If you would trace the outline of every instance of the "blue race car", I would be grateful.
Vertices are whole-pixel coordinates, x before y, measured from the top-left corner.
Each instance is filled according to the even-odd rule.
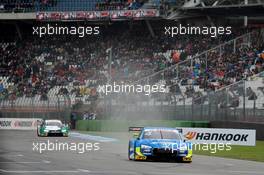
[[[189,142],[185,142],[181,133],[181,130],[174,128],[147,127],[130,127],[128,131],[134,131],[134,135],[136,138],[129,140],[128,155],[129,160],[168,160],[188,162],[192,162],[192,144]]]

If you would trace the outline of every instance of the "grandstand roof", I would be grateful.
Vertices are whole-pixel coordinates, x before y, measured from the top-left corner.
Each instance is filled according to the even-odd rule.
[[[181,10],[186,11],[189,13],[194,14],[216,16],[221,15],[236,16],[246,15],[247,16],[263,16],[264,14],[263,12],[264,8],[264,4],[250,4],[248,5],[226,5],[214,6],[196,7],[182,7]]]

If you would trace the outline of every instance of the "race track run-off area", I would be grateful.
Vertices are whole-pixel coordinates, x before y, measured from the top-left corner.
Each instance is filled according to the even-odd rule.
[[[0,147],[0,174],[23,174],[27,175],[30,174],[34,175],[41,174],[53,174],[57,175],[62,174],[66,175],[77,174],[79,175],[84,174],[126,175],[196,175],[263,175],[264,169],[264,163],[251,161],[240,160],[194,155],[192,163],[158,162],[149,162],[129,161],[127,157],[128,141],[129,138],[124,138],[121,140],[117,138],[109,138],[102,136],[98,136],[79,134],[76,132],[72,132],[69,137],[37,137],[35,131],[15,131],[1,130],[0,135],[1,142]],[[67,143],[71,144],[86,143],[90,143],[89,145],[92,150],[81,153],[69,150],[67,151],[43,151],[41,154],[39,151],[33,150],[33,144],[47,142],[48,141],[56,143]],[[93,147],[95,143],[99,144],[95,147]]]

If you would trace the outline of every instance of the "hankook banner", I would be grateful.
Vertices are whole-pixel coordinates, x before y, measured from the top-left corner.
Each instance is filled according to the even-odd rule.
[[[256,130],[250,129],[238,129],[208,128],[182,128],[182,133],[186,140],[195,143],[201,143],[199,144],[206,143],[228,143],[234,145],[240,145],[255,146],[256,142]]]

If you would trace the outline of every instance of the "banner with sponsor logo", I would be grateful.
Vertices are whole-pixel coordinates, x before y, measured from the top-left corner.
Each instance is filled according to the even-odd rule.
[[[186,140],[195,143],[221,143],[225,144],[228,143],[232,145],[240,145],[255,146],[256,142],[256,130],[246,129],[238,129],[208,128],[182,128],[182,133]]]
[[[159,11],[156,9],[141,9],[137,10],[125,10],[105,11],[91,11],[85,12],[81,11],[69,12],[38,12],[36,15],[36,19],[39,20],[90,20],[102,20],[107,19],[114,20],[137,19],[141,19],[159,17]]]
[[[37,121],[42,119],[36,118],[0,118],[0,129],[4,129],[21,130],[33,130],[37,129]]]

